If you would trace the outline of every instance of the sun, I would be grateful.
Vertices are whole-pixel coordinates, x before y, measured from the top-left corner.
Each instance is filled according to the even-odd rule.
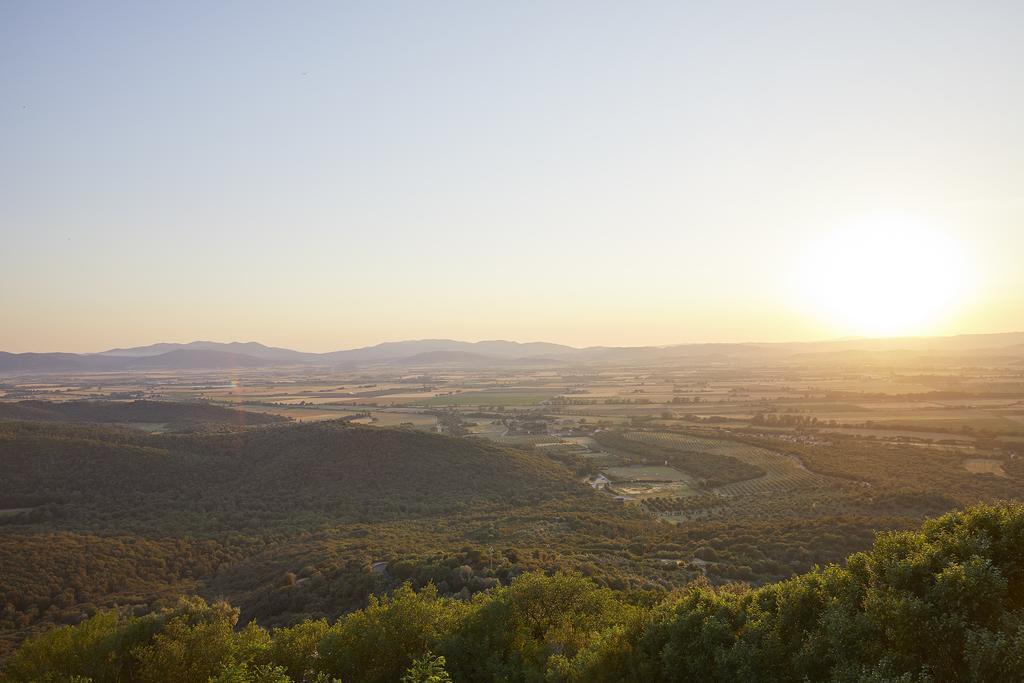
[[[947,320],[962,302],[970,288],[971,278],[963,245],[949,235],[905,221],[884,220],[865,223],[829,233],[811,244],[797,268],[797,294],[811,312],[839,334],[883,336],[926,334],[934,332],[936,325]]]

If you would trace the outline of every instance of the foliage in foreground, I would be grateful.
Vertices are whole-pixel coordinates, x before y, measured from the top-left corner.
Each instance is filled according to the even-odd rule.
[[[11,681],[283,683],[289,681],[584,681],[752,680],[765,681],[1019,681],[1024,671],[1024,505],[1000,504],[951,513],[926,523],[920,531],[880,534],[872,550],[851,556],[844,567],[832,566],[758,589],[695,584],[654,606],[626,604],[621,594],[574,575],[532,573],[466,601],[440,597],[432,586],[417,592],[407,586],[331,623],[311,620],[269,632],[253,624],[238,628],[238,611],[223,603],[209,605],[197,598],[183,600],[176,608],[136,618],[105,611],[76,626],[56,628],[26,642],[5,664],[5,677]]]

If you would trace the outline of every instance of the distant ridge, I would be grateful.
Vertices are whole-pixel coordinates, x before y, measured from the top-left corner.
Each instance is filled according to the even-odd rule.
[[[76,371],[89,372],[147,370],[221,369],[273,365],[274,362],[249,355],[219,350],[190,350],[180,349],[149,356],[108,356],[100,354],[35,353],[15,354],[0,352],[0,372],[47,372]]]
[[[179,350],[224,351],[245,355],[268,360],[294,360],[299,361],[310,355],[315,355],[283,348],[269,347],[257,342],[234,342],[224,343],[208,341],[195,341],[187,343],[159,343],[140,347],[111,349],[95,355],[113,357],[143,357],[156,356]]]
[[[690,343],[666,346],[604,347],[600,346],[581,348],[546,342],[523,343],[503,340],[469,342],[447,339],[431,339],[388,342],[366,347],[323,353],[312,353],[267,346],[257,342],[230,342],[196,341],[185,343],[159,343],[141,347],[117,348],[93,354],[55,353],[0,353],[0,373],[97,372],[106,371],[216,369],[248,368],[295,365],[346,367],[381,364],[460,364],[477,366],[519,364],[671,362],[728,363],[761,358],[803,360],[913,352],[926,356],[980,353],[994,357],[1024,357],[1024,331],[939,337],[861,338],[807,342],[743,343]]]
[[[269,364],[266,360],[250,355],[214,349],[202,350],[179,349],[158,355],[131,359],[129,367],[136,368],[177,369],[236,367],[256,367]]]
[[[439,352],[452,353],[465,353],[509,359],[535,356],[570,355],[582,351],[574,347],[544,342],[532,342],[524,343],[501,340],[494,340],[475,342],[468,342],[446,339],[429,339],[394,342],[387,342],[368,347],[320,354],[322,358],[344,363],[406,359],[419,354]]]

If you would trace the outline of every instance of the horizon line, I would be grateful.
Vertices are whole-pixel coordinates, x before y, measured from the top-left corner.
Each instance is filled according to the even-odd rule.
[[[6,351],[0,348],[0,353],[20,354],[31,353],[45,354],[52,353],[67,353],[77,355],[98,355],[119,350],[124,351],[160,345],[186,346],[192,344],[202,343],[226,345],[237,344],[241,345],[252,344],[295,352],[319,355],[372,348],[386,344],[429,342],[449,342],[471,344],[478,344],[496,342],[522,345],[537,344],[551,344],[575,350],[597,349],[668,348],[679,346],[742,345],[781,345],[834,343],[863,341],[937,339],[950,339],[960,337],[1024,334],[1024,330],[1010,330],[997,332],[968,332],[952,334],[912,335],[851,336],[805,340],[765,341],[748,340],[742,341],[688,341],[659,344],[618,345],[597,344],[580,346],[544,340],[521,341],[509,339],[489,338],[472,341],[447,337],[406,338],[382,341],[373,344],[340,348],[327,351],[307,351],[291,347],[274,345],[255,340],[243,341],[217,341],[209,339],[194,339],[188,342],[159,341],[135,346],[116,346],[97,351]]]

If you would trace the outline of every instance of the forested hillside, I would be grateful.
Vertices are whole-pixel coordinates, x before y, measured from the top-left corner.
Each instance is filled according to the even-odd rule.
[[[572,471],[540,454],[407,430],[388,430],[337,423],[301,424],[222,433],[154,434],[97,425],[0,422],[0,573],[0,629],[9,644],[47,623],[74,623],[115,602],[142,611],[173,602],[181,593],[228,597],[241,607],[244,619],[256,618],[266,625],[285,624],[307,616],[326,616],[365,605],[367,596],[410,581],[419,588],[433,582],[442,594],[466,596],[499,585],[528,570],[582,570],[606,586],[663,592],[701,573],[645,554],[655,545],[677,558],[685,548],[671,542],[672,530],[633,510],[626,510],[578,482]]]
[[[582,482],[586,461],[407,429],[386,429],[333,422],[149,433],[112,424],[0,421],[0,643],[8,653],[27,637],[61,625],[83,625],[25,650],[11,672],[60,642],[82,650],[66,659],[80,664],[94,656],[126,668],[122,679],[82,668],[97,680],[141,680],[172,665],[181,638],[213,639],[224,646],[182,680],[256,680],[245,667],[284,666],[295,681],[310,677],[309,668],[348,680],[393,680],[429,649],[446,657],[448,670],[460,680],[566,678],[655,680],[689,666],[695,680],[710,674],[726,681],[757,654],[783,673],[835,659],[827,675],[859,681],[882,644],[846,660],[831,631],[794,653],[779,638],[804,639],[809,615],[842,599],[861,600],[860,613],[828,611],[820,629],[867,629],[862,641],[911,648],[922,618],[942,619],[928,606],[887,590],[864,592],[859,562],[756,591],[728,587],[736,581],[760,587],[869,547],[874,529],[905,528],[926,511],[1006,496],[1019,484],[1017,478],[971,476],[954,457],[915,452],[791,447],[814,472],[842,474],[848,480],[814,498],[805,493],[718,519],[668,525],[639,507],[624,506]],[[949,581],[994,581],[986,568],[1024,556],[1017,546],[994,546],[972,529],[968,549],[983,559],[948,567]],[[667,444],[650,451],[650,458],[740,482],[760,471],[729,457],[703,460]],[[1012,630],[1001,615],[968,639],[977,658],[983,637],[999,658]],[[872,573],[868,587],[924,577],[926,570],[898,562]],[[1018,529],[1019,508],[986,509],[967,518],[978,524]],[[876,673],[912,671],[935,653],[921,649],[916,659],[900,653]],[[772,611],[780,591],[802,596],[775,633]],[[99,655],[79,638],[138,644],[119,653]],[[292,638],[334,663],[309,665],[309,653],[267,654],[292,647]],[[537,627],[537,600],[567,612]],[[1011,600],[1017,600],[1016,572],[999,564]],[[893,537],[879,547],[901,552],[918,537]],[[692,636],[710,650],[697,666],[690,656]],[[178,601],[183,595],[230,602],[235,608]],[[638,443],[609,433],[601,437],[628,450]],[[272,640],[256,627],[232,632],[234,622],[278,630]],[[899,609],[901,636],[887,626],[891,609]],[[884,466],[890,481],[859,482]],[[520,618],[529,623],[506,634],[500,624]],[[230,656],[240,670],[223,670]],[[330,635],[333,649],[315,644]],[[320,619],[341,620],[329,629]]]
[[[925,524],[920,531],[881,534],[870,552],[854,554],[845,562],[758,589],[695,582],[655,603],[633,599],[577,575],[529,573],[468,601],[441,597],[432,584],[415,593],[408,585],[360,610],[331,620],[312,620],[268,631],[250,622],[243,627],[236,608],[194,598],[150,614],[133,616],[123,610],[101,612],[77,626],[56,628],[25,643],[7,662],[3,672],[10,681],[264,682],[313,681],[666,681],[1019,681],[1024,665],[1024,505],[1002,504],[949,514]]]

